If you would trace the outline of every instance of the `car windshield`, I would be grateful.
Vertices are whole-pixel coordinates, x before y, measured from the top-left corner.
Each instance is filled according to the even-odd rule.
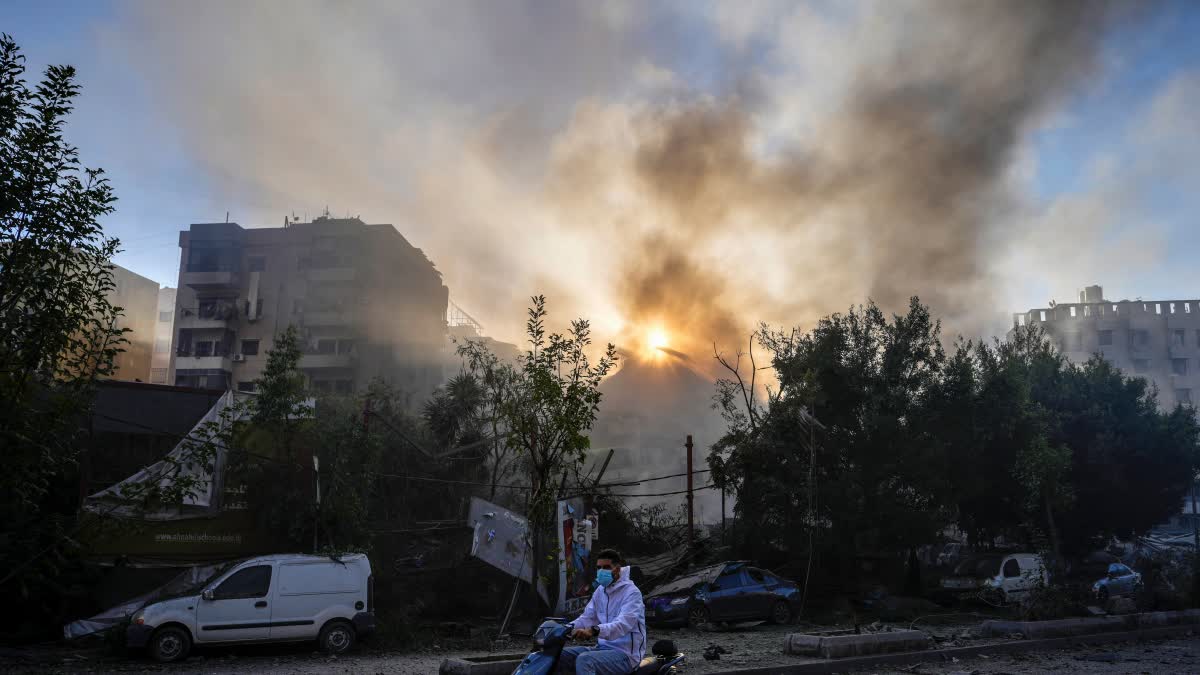
[[[972,558],[962,562],[955,568],[954,573],[957,576],[967,576],[979,578],[989,578],[999,574],[1002,556],[986,556],[984,557]]]
[[[653,595],[659,595],[677,593],[689,591],[699,584],[709,582],[717,577],[725,565],[717,565],[698,570],[668,582],[655,589]]]

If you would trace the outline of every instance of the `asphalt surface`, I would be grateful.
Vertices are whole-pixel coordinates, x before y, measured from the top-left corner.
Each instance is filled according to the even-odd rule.
[[[167,665],[156,664],[143,657],[119,657],[108,654],[102,647],[76,648],[56,646],[33,650],[3,650],[0,654],[0,673],[166,673],[182,675],[230,675],[250,672],[258,675],[334,673],[420,675],[435,675],[447,654],[433,648],[423,653],[383,653],[364,646],[344,657],[331,657],[315,652],[309,645],[269,645],[197,650],[196,654],[183,663]],[[859,672],[954,675],[1015,674],[1064,672],[1079,673],[1200,673],[1200,637],[1153,642],[1120,644],[966,659],[955,662],[943,662],[931,651],[929,662],[903,667]],[[651,630],[651,640],[670,638],[690,657],[683,674],[708,674],[798,663],[801,659],[781,654],[784,635],[797,627],[759,626],[707,632],[683,630]],[[701,654],[712,645],[724,649],[719,660],[705,660]]]

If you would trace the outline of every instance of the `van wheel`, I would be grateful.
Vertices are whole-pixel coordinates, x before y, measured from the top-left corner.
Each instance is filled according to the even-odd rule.
[[[709,623],[710,617],[708,609],[701,605],[698,605],[691,608],[688,613],[687,620],[689,628],[697,629]]]
[[[773,624],[782,625],[789,624],[792,618],[792,609],[788,602],[780,600],[776,602],[773,606],[771,611],[770,620]]]
[[[176,662],[186,657],[190,650],[191,644],[191,638],[186,630],[177,626],[168,626],[159,629],[152,637],[149,646],[149,651],[153,659],[161,663]]]
[[[356,637],[354,628],[347,622],[340,620],[335,620],[327,623],[322,629],[319,635],[318,642],[321,649],[330,654],[342,654],[349,650],[354,643]]]

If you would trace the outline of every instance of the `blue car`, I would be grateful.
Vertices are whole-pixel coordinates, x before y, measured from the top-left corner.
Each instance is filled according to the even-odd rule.
[[[713,622],[769,621],[781,624],[789,623],[797,611],[801,594],[797,584],[765,570],[749,566],[745,560],[718,564],[696,570],[656,588],[645,600],[645,612],[647,623],[655,625],[697,626]]]
[[[1142,575],[1123,564],[1114,563],[1109,566],[1107,576],[1097,581],[1093,585],[1092,590],[1097,599],[1102,602],[1111,597],[1131,595],[1141,590],[1142,586]]]

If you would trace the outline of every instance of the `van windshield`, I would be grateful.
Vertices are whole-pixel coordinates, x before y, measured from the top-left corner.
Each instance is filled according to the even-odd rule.
[[[977,578],[990,578],[999,574],[1002,556],[983,556],[969,559],[961,563],[955,568],[954,573],[957,576],[967,576]]]

